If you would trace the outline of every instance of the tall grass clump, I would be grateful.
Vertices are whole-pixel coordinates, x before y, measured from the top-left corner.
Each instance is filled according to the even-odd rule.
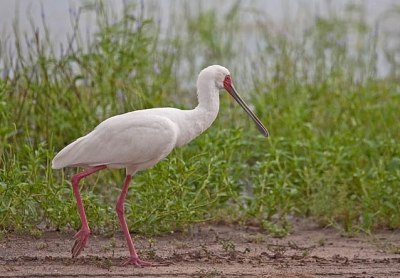
[[[208,220],[242,223],[252,221],[279,237],[290,231],[290,216],[308,216],[324,225],[332,225],[348,234],[383,227],[398,229],[400,225],[399,87],[397,83],[396,62],[400,53],[400,48],[385,43],[389,38],[380,33],[378,28],[367,23],[362,6],[350,6],[341,14],[331,12],[325,17],[310,17],[304,30],[277,29],[262,12],[247,9],[239,2],[232,3],[223,13],[205,9],[200,5],[194,11],[187,2],[171,19],[167,31],[161,31],[162,20],[145,1],[124,3],[120,13],[100,1],[70,11],[73,33],[67,36],[67,44],[53,45],[50,27],[43,12],[40,28],[31,20],[31,31],[21,35],[17,19],[14,23],[15,44],[9,40],[0,40],[0,77],[0,228],[7,230],[28,229],[44,226],[63,229],[69,225],[77,229],[80,223],[69,180],[77,170],[52,171],[50,163],[55,153],[74,140],[90,131],[101,121],[111,116],[133,110],[164,106],[171,106],[189,109],[196,105],[195,86],[196,76],[203,67],[212,64],[220,64],[229,68],[237,88],[270,131],[271,137],[267,140],[260,135],[243,111],[221,92],[221,113],[211,128],[187,146],[173,151],[171,155],[154,167],[135,176],[125,206],[131,231],[157,234],[184,228],[192,223]],[[82,186],[83,200],[91,227],[98,231],[111,232],[118,227],[113,207],[123,183],[124,171],[103,171],[86,179]],[[92,35],[84,36],[78,23],[86,13],[94,16],[95,27]],[[381,46],[388,64],[392,66],[386,78],[378,75],[378,54]]]
[[[261,194],[257,208],[262,208],[266,199],[280,196],[281,200],[270,208],[259,212],[267,213],[279,206],[284,213],[288,207],[303,214],[312,216],[322,223],[334,225],[350,233],[360,230],[368,231],[378,226],[399,228],[399,169],[397,165],[399,158],[399,86],[390,78],[379,78],[377,72],[377,46],[380,36],[375,26],[368,26],[362,9],[352,6],[341,16],[332,13],[326,18],[315,18],[298,39],[292,34],[276,35],[265,26],[258,29],[263,37],[259,45],[259,51],[265,53],[252,62],[251,86],[254,91],[253,98],[258,113],[266,120],[272,133],[271,146],[265,160],[257,164],[258,175],[263,175],[263,183],[252,187],[256,201]],[[273,193],[280,187],[283,191],[277,194]],[[250,199],[250,207],[254,204],[254,199]]]

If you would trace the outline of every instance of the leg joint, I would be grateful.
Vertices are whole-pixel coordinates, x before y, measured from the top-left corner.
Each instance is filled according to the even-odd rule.
[[[118,215],[123,215],[124,213],[124,207],[123,203],[117,202],[116,206],[115,207],[116,211]]]

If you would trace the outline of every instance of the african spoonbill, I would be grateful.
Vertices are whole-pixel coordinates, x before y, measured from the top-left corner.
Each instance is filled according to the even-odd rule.
[[[185,145],[206,130],[216,118],[219,110],[219,91],[224,88],[243,108],[254,121],[258,129],[264,136],[268,138],[268,131],[235,90],[228,69],[214,64],[202,70],[198,76],[197,85],[197,91],[198,103],[197,107],[191,110],[183,110],[172,108],[157,108],[134,111],[109,118],[99,124],[93,131],[70,144],[60,151],[54,158],[52,162],[52,169],[60,169],[66,167],[82,167],[87,169],[72,176],[71,181],[82,225],[80,230],[74,236],[75,242],[72,248],[72,258],[77,257],[85,247],[89,238],[90,231],[79,191],[79,181],[89,175],[106,168],[115,169],[126,168],[126,176],[121,193],[116,205],[116,211],[130,251],[130,258],[124,264],[133,264],[137,266],[156,266],[163,265],[144,261],[139,259],[134,247],[124,216],[124,202],[132,176],[137,172],[153,166],[168,155],[174,148]]]

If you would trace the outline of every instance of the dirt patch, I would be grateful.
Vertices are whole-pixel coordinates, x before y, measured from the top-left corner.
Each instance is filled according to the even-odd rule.
[[[272,238],[255,227],[219,226],[197,226],[193,231],[185,233],[177,233],[161,237],[148,238],[140,236],[133,236],[135,246],[141,258],[151,261],[169,263],[169,266],[146,268],[139,268],[132,266],[120,266],[129,256],[122,232],[117,232],[113,238],[92,235],[86,248],[78,259],[72,261],[70,250],[73,243],[71,239],[74,233],[44,232],[40,239],[12,234],[6,235],[0,243],[0,277],[129,277],[133,276],[146,277],[256,277],[260,278],[287,277],[400,277],[400,255],[395,253],[400,249],[400,231],[381,231],[373,236],[362,235],[355,238],[342,237],[334,228],[321,229],[311,224],[298,221],[292,234],[282,239]]]

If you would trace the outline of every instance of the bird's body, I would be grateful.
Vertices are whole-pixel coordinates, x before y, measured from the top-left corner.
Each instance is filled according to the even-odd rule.
[[[253,119],[259,130],[267,137],[268,132],[258,119],[251,111],[236,92],[231,81],[229,72],[226,68],[214,65],[203,70],[199,75],[197,85],[197,90],[199,105],[193,110],[183,110],[172,108],[157,108],[135,111],[112,117],[99,124],[92,132],[78,139],[59,152],[52,161],[52,168],[57,169],[68,167],[82,167],[88,169],[73,176],[72,183],[82,223],[82,228],[75,236],[76,241],[72,251],[74,257],[78,256],[85,246],[90,232],[86,217],[80,196],[78,184],[81,179],[93,173],[106,168],[117,169],[126,168],[126,177],[123,189],[116,207],[118,214],[131,254],[131,259],[126,262],[138,265],[156,265],[139,259],[133,245],[123,214],[123,204],[131,178],[137,172],[153,166],[165,157],[175,148],[186,144],[206,130],[216,118],[219,110],[219,91],[224,88],[231,94]]]
[[[87,168],[101,165],[105,165],[109,168],[119,169],[120,168],[127,168],[127,173],[133,174],[134,172],[143,170],[154,165],[169,154],[173,148],[185,145],[199,135],[208,127],[206,123],[202,122],[191,121],[192,119],[201,118],[197,110],[182,110],[171,108],[153,108],[155,109],[140,110],[112,117],[102,122],[91,132],[85,136],[78,139],[63,149],[55,158],[53,162],[53,168],[58,169],[66,167],[82,167]],[[212,122],[215,119],[207,119]],[[134,167],[137,171],[132,171]]]

